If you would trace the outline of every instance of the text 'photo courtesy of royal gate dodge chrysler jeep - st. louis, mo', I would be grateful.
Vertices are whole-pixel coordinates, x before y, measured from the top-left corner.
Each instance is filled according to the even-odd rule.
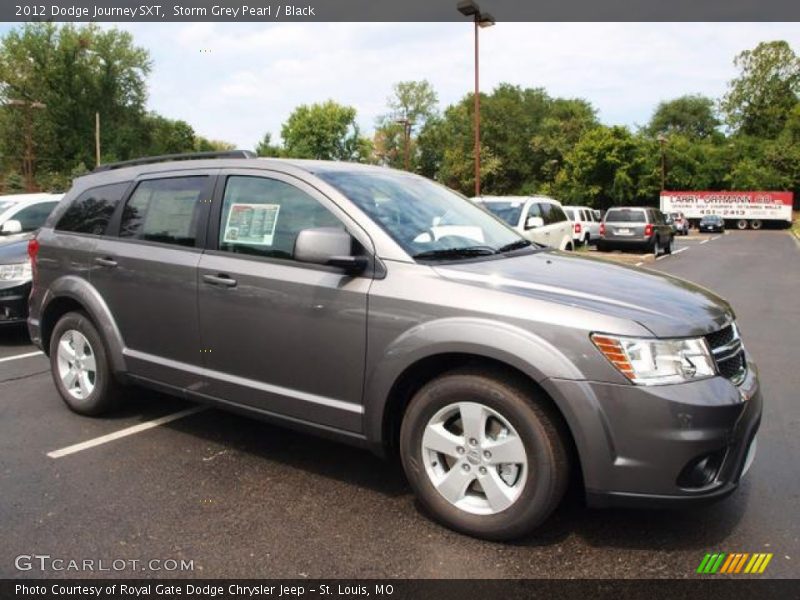
[[[739,335],[733,308],[714,293],[674,277],[547,248],[525,238],[488,209],[420,176],[384,168],[337,162],[255,158],[244,150],[105,165],[78,179],[29,245],[33,274],[28,327],[34,342],[48,354],[55,386],[70,410],[93,417],[111,410],[136,386],[146,386],[365,447],[385,456],[399,455],[409,482],[428,515],[451,528],[481,538],[506,541],[536,530],[559,504],[572,476],[581,482],[589,505],[683,506],[731,494],[752,463],[762,408],[757,371]]]

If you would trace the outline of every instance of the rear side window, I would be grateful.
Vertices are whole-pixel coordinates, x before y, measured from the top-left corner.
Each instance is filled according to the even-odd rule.
[[[41,227],[51,212],[57,205],[59,201],[45,202],[36,204],[25,208],[16,213],[12,218],[20,222],[23,232],[29,232],[34,231]]]
[[[611,209],[606,213],[605,220],[607,222],[621,222],[642,223],[646,223],[645,211],[641,210]]]
[[[576,215],[576,209],[566,208],[565,206],[564,210],[569,219],[573,221],[579,220]]]
[[[316,200],[301,190],[289,184],[269,178],[245,176],[229,176],[224,195],[220,227],[219,250],[266,257],[292,259],[296,237],[302,229],[328,227],[344,228],[343,224],[330,212]]]
[[[124,207],[120,227],[119,237],[193,247],[196,242],[196,234],[201,196],[206,187],[208,178],[204,176],[144,180],[140,183]]]
[[[109,221],[115,209],[122,198],[130,182],[95,187],[84,192],[72,202],[55,227],[56,231],[62,231],[98,235],[104,234]]]

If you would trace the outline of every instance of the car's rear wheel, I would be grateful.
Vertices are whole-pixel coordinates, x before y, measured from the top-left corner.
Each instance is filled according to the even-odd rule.
[[[121,399],[121,388],[115,380],[110,365],[105,345],[99,333],[86,314],[79,312],[70,312],[61,317],[54,328],[50,342],[50,353],[51,371],[56,387],[67,406],[76,413],[93,416],[102,414],[116,407]]]
[[[661,253],[662,249],[658,238],[657,235],[652,243],[652,251],[655,257],[658,257]]]
[[[423,507],[438,521],[458,531],[481,538],[496,540],[512,539],[528,533],[544,521],[559,503],[567,486],[569,473],[568,453],[559,421],[532,391],[519,383],[494,373],[475,370],[459,370],[442,376],[425,385],[412,399],[403,420],[400,444],[403,467]]]
[[[671,236],[668,240],[667,244],[664,249],[664,254],[669,255],[671,255],[673,251],[673,239]]]

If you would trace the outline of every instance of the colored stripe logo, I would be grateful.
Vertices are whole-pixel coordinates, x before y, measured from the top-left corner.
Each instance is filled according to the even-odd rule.
[[[712,554],[706,554],[695,572],[702,574],[760,574],[764,572],[767,566],[773,557],[773,553],[732,553],[728,554],[724,553],[716,553]]]

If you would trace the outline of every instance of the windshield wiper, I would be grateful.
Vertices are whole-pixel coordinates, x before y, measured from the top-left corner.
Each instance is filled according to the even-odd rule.
[[[479,256],[486,256],[495,254],[495,249],[485,246],[475,246],[471,247],[438,249],[426,251],[413,255],[413,259],[450,259],[467,258]]]
[[[531,246],[531,242],[527,240],[521,239],[500,247],[496,250],[495,254],[500,254],[509,252]]]

